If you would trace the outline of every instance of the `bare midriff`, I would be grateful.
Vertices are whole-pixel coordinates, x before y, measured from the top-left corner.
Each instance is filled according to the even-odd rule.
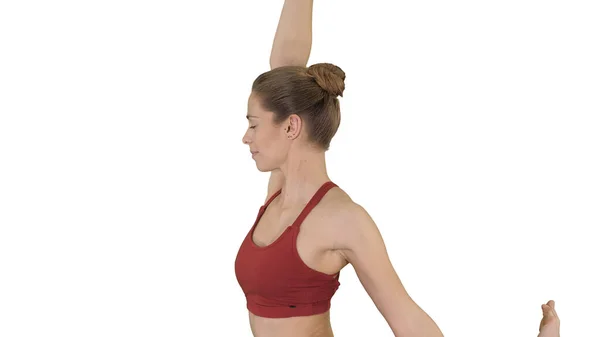
[[[333,332],[331,327],[329,311],[316,315],[285,318],[271,318],[259,317],[249,312],[249,318],[252,332],[254,337],[333,337]]]

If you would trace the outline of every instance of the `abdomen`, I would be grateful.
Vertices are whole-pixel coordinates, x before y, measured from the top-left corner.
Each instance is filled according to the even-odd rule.
[[[329,310],[325,313],[311,316],[305,316],[285,318],[266,318],[257,316],[249,312],[250,324],[254,337],[333,337],[333,333],[330,322]]]

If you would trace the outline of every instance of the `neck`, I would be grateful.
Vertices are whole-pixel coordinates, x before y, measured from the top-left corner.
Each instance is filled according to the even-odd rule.
[[[306,149],[297,149],[297,151],[290,151],[286,161],[280,169],[285,179],[280,197],[280,204],[282,208],[292,207],[299,204],[303,204],[307,203],[317,190],[326,182],[330,180],[327,173],[325,159],[325,152]]]

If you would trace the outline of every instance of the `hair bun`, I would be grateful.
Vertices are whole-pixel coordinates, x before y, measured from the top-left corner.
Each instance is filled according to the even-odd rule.
[[[337,96],[343,96],[343,92],[345,88],[345,74],[343,70],[337,66],[329,63],[318,63],[312,65],[307,69],[307,73],[314,78],[317,84],[326,91],[330,94]]]

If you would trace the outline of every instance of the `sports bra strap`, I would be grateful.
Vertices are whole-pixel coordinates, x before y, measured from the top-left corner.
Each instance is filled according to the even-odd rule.
[[[273,194],[263,206],[263,208],[267,208],[270,203],[282,192],[282,189],[279,189],[278,191]]]
[[[301,213],[297,218],[292,225],[292,227],[299,227],[304,220],[310,212],[321,200],[328,191],[332,188],[337,186],[334,182],[328,181],[321,186],[313,196],[304,208]]]

